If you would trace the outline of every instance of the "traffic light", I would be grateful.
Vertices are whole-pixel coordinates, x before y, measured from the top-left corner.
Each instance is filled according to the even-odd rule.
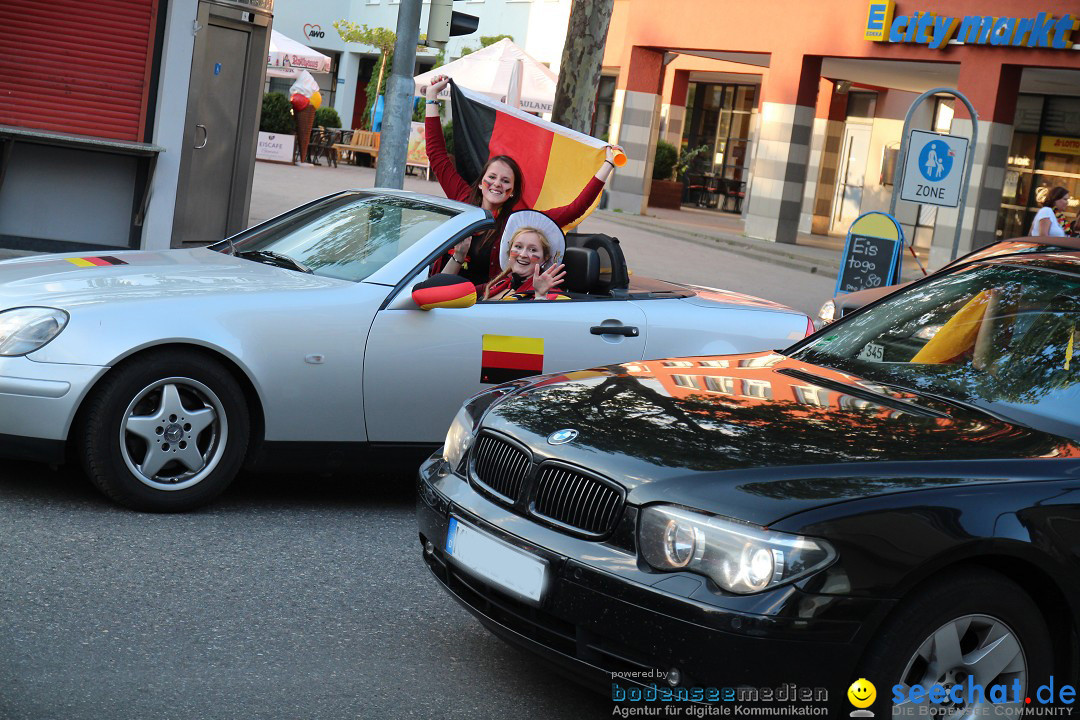
[[[426,42],[426,46],[442,47],[446,44],[451,36],[455,36],[471,34],[477,30],[479,18],[476,16],[458,12],[452,10],[453,0],[431,0],[429,8],[429,17]]]

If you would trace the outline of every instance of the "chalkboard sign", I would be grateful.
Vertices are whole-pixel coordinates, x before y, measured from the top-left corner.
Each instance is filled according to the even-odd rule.
[[[835,293],[839,294],[895,284],[899,280],[901,251],[903,246],[903,235],[899,225],[890,215],[874,212],[863,215],[853,223],[847,237],[841,260],[841,265]]]

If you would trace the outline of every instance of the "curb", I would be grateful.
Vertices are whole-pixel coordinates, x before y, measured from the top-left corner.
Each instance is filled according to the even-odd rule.
[[[839,257],[826,259],[809,257],[805,255],[783,250],[784,246],[772,244],[766,249],[759,244],[739,236],[698,232],[662,225],[658,222],[643,219],[644,216],[628,215],[606,211],[598,211],[592,215],[621,225],[640,229],[657,231],[662,235],[713,248],[730,250],[754,259],[793,269],[836,277],[839,273]]]

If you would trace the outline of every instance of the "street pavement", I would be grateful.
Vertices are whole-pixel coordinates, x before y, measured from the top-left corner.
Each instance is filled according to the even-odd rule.
[[[320,478],[300,475],[243,477],[218,501],[203,511],[179,515],[140,514],[113,506],[72,468],[56,471],[28,463],[5,462],[0,485],[0,720],[347,720],[544,718],[554,720],[611,717],[611,701],[566,679],[534,657],[509,646],[489,633],[435,583],[422,561],[415,522],[413,468]]]

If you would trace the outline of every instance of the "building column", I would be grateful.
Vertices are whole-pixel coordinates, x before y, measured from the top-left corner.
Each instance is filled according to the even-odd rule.
[[[1016,104],[1023,67],[1003,64],[988,67],[984,64],[961,64],[957,87],[974,106],[979,118],[979,142],[968,150],[974,153],[974,163],[968,185],[957,257],[994,242],[1004,186],[1007,161],[1012,140]],[[950,208],[943,208],[938,211],[929,257],[930,266],[936,268],[950,262],[959,212]],[[963,104],[957,100],[950,134],[971,138],[972,124]]]
[[[763,85],[759,139],[753,163],[753,178],[745,220],[745,233],[749,236],[782,243],[795,243],[799,226],[811,146],[822,59],[817,56],[790,56],[773,54],[768,79]]]
[[[827,234],[836,179],[836,169],[838,165],[840,139],[846,114],[847,94],[835,94],[833,81],[820,77],[818,95],[812,129],[811,145],[799,224],[799,233],[820,232],[821,223],[819,209],[823,196],[827,207],[824,234]],[[835,115],[840,115],[840,123],[835,122]]]
[[[686,102],[688,91],[690,70],[676,70],[672,75],[671,87],[666,102],[662,108],[662,115],[665,119],[665,129],[663,135],[663,139],[677,148],[681,147],[684,126],[686,118]]]
[[[613,125],[618,127],[617,143],[625,149],[628,163],[617,170],[609,186],[608,208],[634,214],[644,214],[650,189],[655,147],[659,133],[661,94],[664,72],[664,52],[633,46],[631,50],[629,63],[624,66],[619,79],[619,91],[615,101],[621,100],[617,122],[613,114]]]

